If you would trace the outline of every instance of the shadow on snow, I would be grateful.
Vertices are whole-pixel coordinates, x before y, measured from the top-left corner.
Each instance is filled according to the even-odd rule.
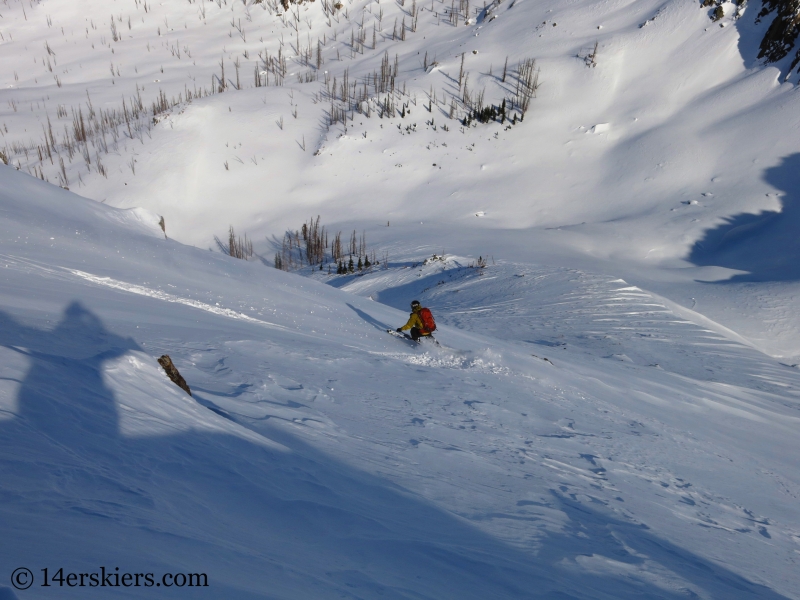
[[[769,281],[790,281],[800,280],[800,182],[800,153],[785,157],[780,164],[765,171],[764,178],[765,182],[784,192],[780,199],[782,206],[779,211],[763,211],[757,214],[745,213],[728,217],[725,223],[707,231],[702,239],[696,242],[687,259],[698,266],[719,266],[748,272],[717,283]]]
[[[694,595],[686,589],[656,587],[630,573],[647,558],[712,597],[777,599],[783,597],[650,533],[646,527],[617,520],[602,505],[586,506],[562,491],[554,492],[553,505],[570,519],[560,534],[544,534],[536,554],[513,548],[391,482],[355,469],[314,449],[269,421],[222,415],[290,449],[287,453],[230,434],[190,431],[146,438],[127,438],[120,433],[119,411],[123,409],[103,380],[103,364],[139,347],[133,340],[110,333],[98,317],[77,303],[72,303],[53,330],[31,328],[0,311],[0,346],[27,356],[30,366],[19,391],[16,417],[0,422],[0,539],[0,560],[5,576],[21,564],[33,569],[64,567],[65,572],[97,571],[101,565],[131,572],[207,572],[210,588],[159,589],[159,597],[273,598],[508,599],[535,598],[676,599]],[[616,572],[597,573],[581,567],[583,556],[615,560]],[[125,597],[150,597],[152,590],[114,588]],[[86,597],[82,588],[58,588],[57,597]],[[0,588],[0,598],[14,598],[10,588]]]

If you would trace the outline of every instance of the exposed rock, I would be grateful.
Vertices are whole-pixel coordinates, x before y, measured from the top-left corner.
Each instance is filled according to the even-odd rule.
[[[163,355],[158,360],[159,363],[163,368],[170,380],[184,390],[191,396],[192,395],[188,385],[177,369],[168,355]]]
[[[758,21],[773,13],[777,13],[767,31],[761,43],[758,58],[766,58],[767,62],[777,62],[785,57],[794,49],[796,40],[800,31],[800,20],[798,16],[800,12],[800,0],[763,0],[762,9],[757,17]],[[798,52],[793,60],[789,72],[800,62],[800,52]]]

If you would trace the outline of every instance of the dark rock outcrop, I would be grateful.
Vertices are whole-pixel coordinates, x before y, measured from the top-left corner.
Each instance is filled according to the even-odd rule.
[[[163,368],[170,380],[177,385],[191,396],[191,391],[187,383],[173,363],[171,359],[168,355],[162,355],[158,360],[159,363]]]
[[[758,56],[759,60],[763,58],[768,62],[776,62],[784,58],[794,49],[797,38],[800,33],[800,0],[762,0],[762,8],[757,17],[757,22],[774,13],[775,17],[769,26],[761,42]],[[798,50],[789,68],[791,72],[800,61],[800,50]]]

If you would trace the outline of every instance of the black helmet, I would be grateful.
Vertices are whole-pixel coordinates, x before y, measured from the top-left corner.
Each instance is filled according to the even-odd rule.
[[[412,310],[416,310],[416,309],[420,308],[421,305],[419,301],[417,300],[415,300],[411,302],[411,306]]]

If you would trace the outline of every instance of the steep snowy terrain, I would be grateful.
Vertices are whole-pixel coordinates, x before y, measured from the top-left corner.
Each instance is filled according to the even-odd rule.
[[[772,15],[758,21],[759,4],[722,4],[724,18],[712,22],[714,10],[691,0],[616,2],[606,0],[494,2],[483,7],[465,2],[346,2],[338,9],[327,0],[283,7],[277,2],[204,1],[184,2],[88,1],[80,12],[54,2],[6,0],[0,30],[3,55],[15,58],[0,63],[2,143],[7,162],[91,198],[119,207],[144,207],[164,217],[169,236],[202,247],[216,248],[214,236],[225,237],[229,224],[253,241],[256,252],[270,260],[284,232],[319,214],[332,231],[366,230],[368,239],[399,258],[418,259],[433,251],[590,268],[632,280],[747,336],[765,352],[784,357],[800,357],[800,326],[792,311],[782,310],[797,293],[795,210],[798,110],[790,56],[772,67],[755,59]],[[524,122],[461,125],[460,120],[480,103],[497,106],[506,98],[509,118],[519,116],[519,66],[534,58],[537,86]],[[754,296],[751,281],[766,282],[767,293]],[[694,285],[695,280],[727,282],[721,286]]]
[[[670,309],[663,301],[624,282],[575,270],[504,264],[475,270],[450,259],[338,279],[348,288],[392,305],[417,294],[439,306],[441,347],[410,345],[382,331],[405,320],[405,312],[294,275],[165,240],[151,213],[107,208],[6,169],[2,170],[2,422],[2,566],[9,573],[18,566],[78,573],[116,567],[130,573],[206,573],[215,597],[631,598],[636,597],[796,597],[800,524],[797,462],[800,378],[794,370],[697,322],[699,316]],[[194,391],[191,398],[169,382],[154,359],[169,352]],[[115,597],[140,597],[146,588],[114,589]],[[50,597],[54,590],[33,586],[23,597]],[[57,597],[86,597],[85,588],[63,588]],[[192,591],[183,588],[163,593],[180,597]]]
[[[798,100],[792,50],[772,66],[756,58],[773,16],[757,19],[759,3],[702,7],[695,0],[511,0],[484,4],[402,1],[305,2],[88,0],[77,6],[48,0],[2,0],[0,15],[0,203],[0,598],[12,597],[8,577],[19,567],[31,568],[36,583],[16,597],[195,597],[258,598],[800,598],[799,323],[797,312]],[[330,235],[363,232],[380,265],[356,274],[329,275],[333,263],[284,271],[271,268],[285,235],[318,214]],[[208,574],[208,589],[42,587],[42,568],[66,573],[119,572]],[[413,297],[434,308],[441,346],[412,344],[384,332],[403,323]],[[224,257],[229,225],[253,241],[255,261]],[[190,397],[168,380],[155,358],[170,354],[193,391]],[[474,111],[506,101],[506,118],[480,124]]]

